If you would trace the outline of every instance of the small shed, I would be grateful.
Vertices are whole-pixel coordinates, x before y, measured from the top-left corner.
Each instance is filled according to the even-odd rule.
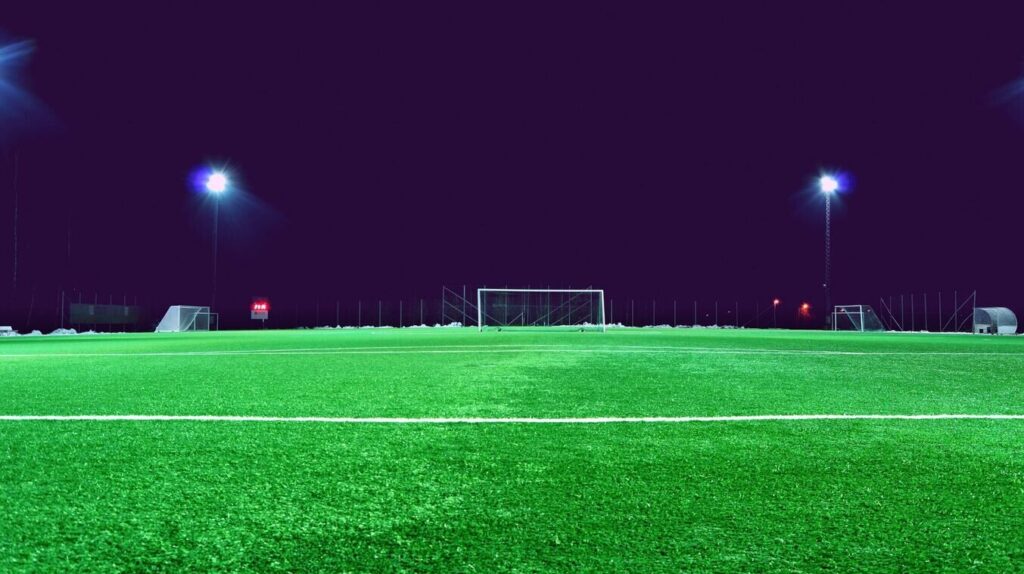
[[[990,334],[1009,335],[1016,334],[1017,330],[1017,319],[1014,313],[1010,309],[1003,307],[987,307],[981,308],[975,307],[973,317],[973,332],[979,334]]]

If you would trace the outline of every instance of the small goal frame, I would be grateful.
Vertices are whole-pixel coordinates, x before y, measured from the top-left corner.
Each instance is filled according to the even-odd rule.
[[[529,294],[533,293],[540,294],[548,293],[569,294],[584,294],[597,297],[600,316],[599,323],[589,325],[596,328],[601,332],[607,332],[607,318],[605,306],[604,289],[548,289],[516,288],[478,288],[477,293],[477,321],[478,331],[482,332],[485,327],[485,315],[484,298],[486,293],[512,293]],[[536,326],[536,323],[530,325]],[[565,325],[569,327],[574,325]]]
[[[832,317],[832,331],[838,331],[869,332],[878,332],[884,330],[884,326],[878,318],[871,305],[857,304],[859,305],[837,305],[833,308]],[[873,321],[877,323],[878,328],[868,328],[868,323]],[[843,324],[853,328],[840,328],[840,320],[843,320]]]
[[[156,333],[203,332],[214,330],[219,330],[219,314],[211,311],[208,306],[183,305],[171,305],[155,329]]]

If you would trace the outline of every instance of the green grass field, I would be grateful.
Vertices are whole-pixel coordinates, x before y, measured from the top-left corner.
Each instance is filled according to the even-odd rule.
[[[0,572],[170,571],[457,572],[901,571],[997,572],[1024,571],[1024,420],[789,420],[580,424],[383,424],[319,422],[0,420]],[[663,417],[804,414],[1024,414],[1024,339],[946,335],[874,335],[801,332],[625,329],[601,333],[487,332],[452,330],[286,331],[0,339],[0,415],[209,415],[291,417],[468,417],[472,418]]]

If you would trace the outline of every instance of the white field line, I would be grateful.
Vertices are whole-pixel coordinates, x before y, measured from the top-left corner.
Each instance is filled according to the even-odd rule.
[[[784,415],[692,416],[670,417],[578,417],[556,418],[515,417],[501,418],[475,417],[281,417],[265,416],[177,415],[0,415],[0,421],[79,421],[102,422],[159,422],[163,421],[204,422],[304,423],[444,425],[475,424],[497,425],[502,424],[610,424],[633,423],[709,423],[797,421],[900,420],[922,421],[937,420],[1024,420],[1024,414],[792,414]]]
[[[265,354],[317,354],[362,353],[368,352],[392,354],[410,351],[449,351],[455,353],[466,352],[476,349],[498,349],[513,352],[525,351],[534,348],[572,348],[576,346],[566,344],[506,345],[412,345],[321,347],[230,349],[221,349],[190,351],[155,351],[121,352],[69,353],[18,353],[0,354],[0,358],[19,358],[35,356],[42,357],[97,357],[148,356],[219,356]]]
[[[712,354],[735,355],[798,355],[821,356],[950,356],[1024,358],[1024,353],[1004,352],[906,351],[850,351],[794,349],[725,348],[715,347],[630,346],[581,348],[570,345],[452,345],[448,346],[411,346],[268,349],[189,351],[117,352],[75,353],[36,353],[0,354],[0,359],[126,357],[191,357],[224,356],[277,355],[378,355],[423,354],[527,353],[622,354],[634,353],[647,354]]]

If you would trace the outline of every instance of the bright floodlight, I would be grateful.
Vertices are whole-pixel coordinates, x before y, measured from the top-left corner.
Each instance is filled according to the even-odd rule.
[[[822,192],[828,194],[836,192],[839,188],[839,183],[837,179],[830,175],[824,175],[819,178],[819,187]]]
[[[213,172],[208,177],[205,185],[207,190],[213,193],[217,193],[218,194],[223,192],[227,189],[228,181],[226,175],[221,172]]]

